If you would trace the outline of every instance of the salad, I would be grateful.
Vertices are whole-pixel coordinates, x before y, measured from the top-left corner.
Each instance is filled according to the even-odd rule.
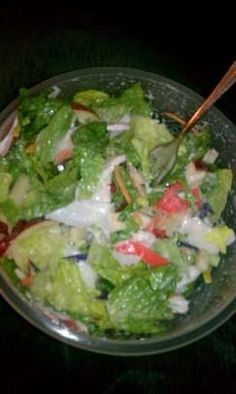
[[[214,268],[220,264],[221,255],[226,253],[228,246],[235,241],[235,235],[222,218],[232,183],[232,170],[218,166],[218,152],[211,146],[211,128],[205,124],[190,131],[181,144],[176,165],[162,182],[157,184],[149,160],[149,153],[156,145],[168,142],[175,138],[170,123],[170,119],[184,123],[177,115],[168,113],[158,117],[141,86],[137,83],[124,90],[119,96],[113,97],[102,91],[90,90],[76,92],[70,99],[65,99],[58,86],[30,96],[26,89],[20,89],[20,104],[7,134],[0,142],[0,268],[6,271],[16,286],[29,299],[54,311],[71,329],[98,335],[121,333],[142,335],[161,334],[175,317],[188,312],[193,288],[201,281],[210,286],[214,278]]]

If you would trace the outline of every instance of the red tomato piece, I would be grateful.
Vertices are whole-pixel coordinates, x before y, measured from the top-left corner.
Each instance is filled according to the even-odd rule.
[[[159,254],[147,247],[142,243],[137,241],[127,240],[128,241],[121,242],[116,245],[115,248],[116,251],[121,253],[128,254],[134,254],[140,257],[144,263],[145,263],[151,266],[160,266],[168,264],[168,260]]]

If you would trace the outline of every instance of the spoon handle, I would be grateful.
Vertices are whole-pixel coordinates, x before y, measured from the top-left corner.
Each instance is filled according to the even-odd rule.
[[[216,86],[212,92],[192,116],[189,120],[185,125],[179,134],[178,139],[182,139],[182,138],[185,134],[201,117],[229,88],[236,82],[236,60],[235,60],[223,77]]]

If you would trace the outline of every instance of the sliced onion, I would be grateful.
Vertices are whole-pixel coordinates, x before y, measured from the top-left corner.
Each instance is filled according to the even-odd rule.
[[[136,264],[140,261],[141,261],[141,257],[133,254],[126,254],[115,251],[113,251],[112,255],[121,265],[125,265],[127,266],[131,265]]]
[[[130,163],[128,163],[128,167],[131,179],[134,185],[134,186],[141,197],[145,196],[145,180],[142,174]]]
[[[146,245],[144,246],[150,247],[155,243],[156,239],[155,235],[148,231],[143,231],[141,230],[134,234],[133,233],[132,239],[134,240],[142,243]]]
[[[113,124],[108,124],[107,129],[110,133],[110,137],[115,137],[121,134],[125,131],[129,129],[129,124],[125,123],[115,123]]]
[[[88,263],[84,261],[80,261],[78,267],[83,281],[86,287],[90,289],[95,289],[95,285],[97,277],[97,275]]]
[[[209,149],[204,156],[202,160],[204,160],[202,161],[208,164],[213,164],[216,160],[218,158],[219,154],[214,148],[210,149]]]
[[[195,266],[190,266],[186,268],[186,270],[182,273],[182,277],[178,283],[177,282],[176,291],[177,293],[181,293],[187,285],[195,281],[200,274],[200,270]]]
[[[48,96],[48,98],[56,98],[60,95],[61,91],[61,87],[60,89],[59,87],[55,85],[55,86],[52,87],[52,91],[51,92]]]
[[[14,136],[14,130],[18,122],[18,119],[16,115],[14,114],[4,122],[0,129],[0,134],[4,134],[7,129],[9,128],[9,130],[7,134],[5,136],[0,142],[0,157],[4,157],[8,152],[12,144]],[[14,115],[14,119],[13,117]]]
[[[125,155],[121,155],[113,158],[107,162],[103,171],[99,179],[97,187],[93,197],[93,200],[100,202],[106,203],[110,203],[111,199],[111,189],[110,187],[112,174],[115,168],[126,160],[126,156]]]
[[[76,129],[75,127],[71,127],[66,133],[62,139],[57,145],[55,148],[54,155],[54,160],[53,158],[54,163],[58,165],[62,162],[71,157],[73,152],[73,147],[74,147],[71,136],[73,136],[72,135]],[[65,159],[63,159],[63,152],[66,152]]]
[[[75,201],[64,207],[58,209],[45,215],[48,219],[63,223],[70,226],[79,227],[89,227],[93,225],[97,225],[102,228],[111,227],[110,218],[110,204],[106,203],[101,203],[91,200],[82,200],[80,201]]]
[[[169,303],[170,307],[173,313],[186,314],[189,308],[189,301],[184,298],[183,296],[179,295],[175,295],[171,297],[170,296]]]
[[[196,169],[195,164],[191,161],[185,168],[185,175],[187,182],[190,187],[195,187],[200,186],[204,179],[207,173],[207,171],[199,170]]]

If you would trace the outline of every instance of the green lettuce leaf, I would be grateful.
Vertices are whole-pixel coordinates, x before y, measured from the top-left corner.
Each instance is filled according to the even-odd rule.
[[[77,154],[81,149],[93,152],[94,156],[98,153],[102,154],[105,150],[107,143],[108,145],[109,137],[106,128],[106,124],[102,122],[93,122],[88,124],[81,126],[77,132],[73,134],[72,139],[74,143]]]
[[[14,143],[9,152],[7,156],[0,161],[4,163],[5,170],[10,173],[14,182],[22,173],[24,174],[28,174],[33,172],[33,168],[31,158],[28,154],[27,156],[25,149],[26,145],[24,141],[20,140],[19,140]]]
[[[134,132],[131,128],[123,133],[111,139],[106,149],[106,154],[108,158],[121,154],[125,154],[127,158],[127,161],[131,162],[135,167],[140,168],[141,166],[141,160],[132,143],[132,139],[134,135]]]
[[[101,103],[109,98],[109,95],[106,93],[101,91],[90,89],[91,90],[81,91],[78,92],[74,95],[73,100],[75,102],[84,105],[88,107],[92,108],[97,105],[101,104]]]
[[[48,181],[46,185],[41,182],[37,179],[31,179],[31,187],[28,192],[21,207],[21,214],[22,218],[27,219],[31,219],[35,217],[40,217],[53,210],[66,205],[73,200],[77,183],[77,168],[68,168],[54,177]]]
[[[149,117],[143,117],[139,116],[132,119],[130,127],[133,132],[132,144],[134,148],[139,156],[144,174],[147,176],[150,174],[149,161],[148,157],[151,150],[155,145],[170,142],[173,138],[172,134],[168,131],[167,127],[163,124],[157,123],[159,122]]]
[[[213,220],[218,220],[226,205],[228,196],[232,186],[232,181],[233,175],[231,169],[219,169],[214,172],[215,177],[213,186],[211,181],[211,185],[208,189],[203,181],[201,188],[206,199],[209,203],[213,211],[213,215],[212,216]],[[205,183],[208,182],[206,178]],[[212,179],[209,177],[209,181]]]
[[[19,220],[21,217],[21,213],[19,208],[15,203],[14,201],[9,198],[2,202],[0,202],[0,216],[2,216],[7,219],[8,222],[12,224],[16,224]]]
[[[21,89],[19,99],[20,99],[20,103],[18,111],[19,122],[20,124],[21,135],[23,139],[29,142],[36,135],[45,127],[46,127],[51,119],[59,109],[63,103],[60,100],[53,98],[48,97],[49,93],[50,93],[48,89],[43,92],[32,96],[31,97],[26,89]]]
[[[10,187],[13,179],[10,173],[0,172],[0,186],[1,184],[0,191],[0,203],[4,201],[8,198]]]
[[[155,242],[154,249],[155,251],[159,253],[164,257],[171,263],[175,265],[180,269],[185,267],[185,261],[176,243],[173,239],[159,239]]]
[[[88,261],[96,272],[102,277],[110,281],[113,285],[118,285],[129,279],[135,275],[141,275],[146,272],[147,267],[143,264],[139,264],[128,266],[122,266],[112,255],[112,253],[108,246],[102,244],[95,241],[93,241],[89,250]]]
[[[2,270],[7,275],[11,282],[15,287],[18,291],[26,295],[27,297],[28,293],[28,289],[25,287],[23,287],[15,271],[17,267],[14,261],[9,259],[5,257],[1,257],[3,258],[0,258],[0,270]]]
[[[65,104],[60,107],[60,108],[50,120],[47,126],[41,130],[36,139],[36,147],[35,154],[44,166],[53,161],[53,157],[55,152],[56,146],[60,141],[63,137],[70,126],[73,114],[71,107]]]
[[[15,239],[11,241],[9,248],[7,250],[6,255],[9,259],[13,259],[19,268],[27,273],[29,261],[31,261],[38,269],[43,270],[47,269],[49,266],[53,266],[58,263],[59,258],[63,257],[68,246],[69,248],[70,236],[69,231],[63,230],[61,226],[57,223],[49,221],[43,221],[28,228],[19,234]]]
[[[86,104],[90,104],[91,108],[97,113],[101,120],[109,123],[116,122],[120,121],[124,116],[128,114],[133,115],[142,115],[146,116],[150,115],[151,110],[149,105],[145,99],[143,90],[140,84],[136,83],[129,88],[124,91],[119,97],[108,97],[98,101],[94,100],[95,101]]]
[[[80,149],[80,175],[81,177],[78,183],[76,194],[76,199],[90,199],[92,196],[95,190],[100,176],[104,167],[104,160],[100,154],[94,155],[94,152],[89,150],[84,149]]]
[[[63,172],[54,174],[43,172],[45,178],[40,177],[39,172],[39,166],[36,173],[34,169],[39,163],[38,161],[34,161],[25,155],[21,146],[14,150],[17,154],[13,156],[7,161],[10,168],[15,164],[17,168],[16,160],[20,157],[22,159],[19,164],[22,172],[13,170],[14,177],[11,175],[11,188],[8,192],[7,200],[3,201],[0,198],[0,203],[3,203],[1,210],[6,212],[7,218],[13,223],[20,219],[30,219],[43,216],[46,213],[67,204],[73,200],[75,194],[75,190],[78,182],[78,168],[74,165],[66,166]],[[7,187],[1,189],[0,195],[7,192]],[[1,184],[5,185],[3,179]]]
[[[37,273],[33,282],[31,289],[33,295],[39,299],[50,304],[55,308],[60,311],[79,313],[88,317],[96,319],[107,319],[107,313],[104,304],[104,302],[95,298],[100,292],[89,291],[85,286],[81,277],[80,272],[76,263],[62,258],[58,263],[55,269]]]
[[[179,147],[177,160],[175,166],[169,175],[165,179],[165,183],[170,183],[177,180],[182,180],[180,181],[185,182],[184,168],[188,164],[190,160],[197,160],[202,159],[205,154],[210,147],[211,141],[212,131],[208,125],[200,130],[196,133],[189,132],[181,143]]]
[[[170,319],[172,318],[172,313],[169,307],[168,302],[167,294],[154,290],[151,286],[149,280],[143,277],[135,276],[120,286],[118,286],[110,293],[108,301],[108,309],[110,318],[116,329],[138,333],[143,333],[147,332],[152,333],[158,333],[159,331],[158,321]]]
[[[148,278],[152,289],[156,291],[159,291],[161,296],[162,294],[165,299],[168,295],[169,296],[175,292],[176,286],[177,283],[180,278],[179,272],[178,271],[178,267],[174,264],[172,263],[168,264],[168,265],[156,268],[150,269],[148,273]]]

